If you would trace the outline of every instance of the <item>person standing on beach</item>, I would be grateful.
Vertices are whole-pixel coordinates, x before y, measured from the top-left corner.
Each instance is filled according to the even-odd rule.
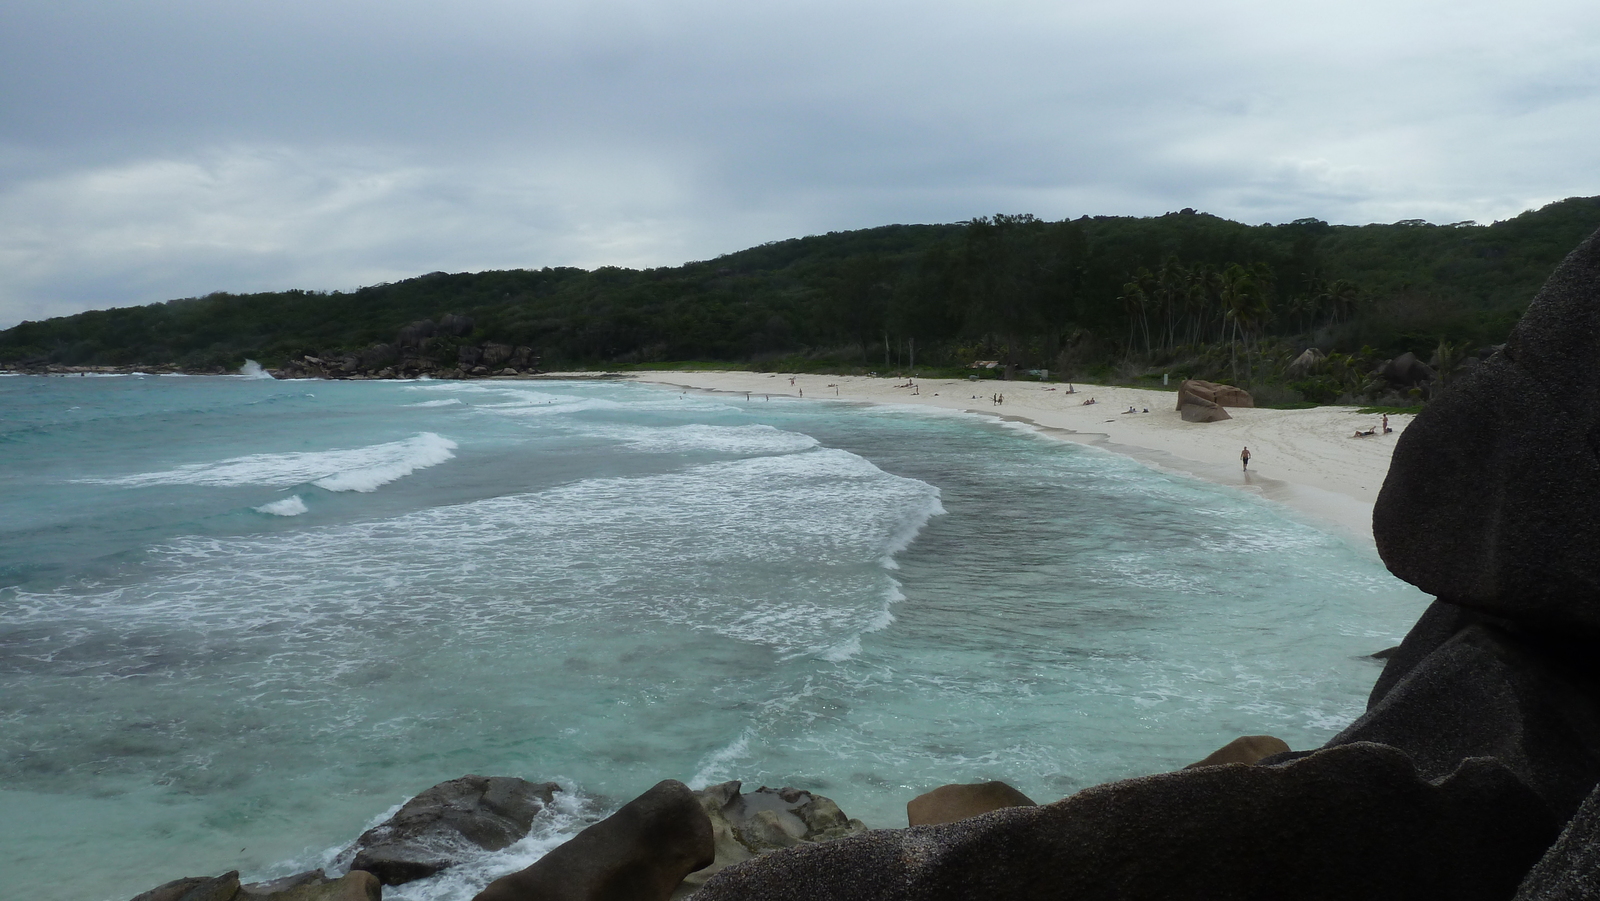
[[[1251,456],[1250,451],[1246,445],[1241,452],[1240,458],[1242,462],[1242,470],[1247,471]]]

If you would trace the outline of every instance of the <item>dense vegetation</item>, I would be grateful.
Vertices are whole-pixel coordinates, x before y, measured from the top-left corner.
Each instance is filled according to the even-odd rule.
[[[390,341],[407,322],[455,313],[473,317],[473,339],[534,347],[546,369],[712,359],[763,368],[903,369],[965,366],[977,358],[1064,376],[1124,378],[1162,369],[1247,383],[1282,382],[1286,361],[1311,345],[1335,355],[1320,384],[1298,384],[1303,396],[1351,393],[1373,362],[1408,351],[1448,364],[1504,337],[1557,262],[1600,224],[1600,198],[1573,198],[1494,224],[1334,226],[1314,219],[1253,227],[1190,210],[1150,218],[1096,217],[1049,223],[1027,215],[986,217],[955,225],[891,226],[774,242],[702,262],[650,270],[557,268],[429,275],[349,292],[290,291],[244,295],[220,294],[20,324],[0,333],[0,360],[14,363],[238,365],[249,356],[271,365],[309,353],[324,355]]]

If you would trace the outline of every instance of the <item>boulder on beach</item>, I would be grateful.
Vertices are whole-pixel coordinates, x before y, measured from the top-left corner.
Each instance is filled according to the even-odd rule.
[[[554,783],[534,783],[518,778],[469,775],[431,787],[406,803],[394,816],[358,837],[350,869],[372,872],[385,885],[398,885],[429,876],[459,862],[465,856],[505,848],[527,835],[535,815],[551,802],[559,786]]]
[[[1400,436],[1373,517],[1374,538],[1383,561],[1397,576],[1449,602],[1504,616],[1531,628],[1600,630],[1600,407],[1600,237],[1586,240],[1558,267],[1498,352],[1463,376],[1424,409]]]
[[[1201,423],[1227,420],[1232,418],[1222,407],[1213,403],[1193,401],[1180,405],[1178,409],[1183,421]]]
[[[667,779],[553,850],[528,868],[493,881],[473,901],[666,901],[689,874],[712,864],[716,856],[712,824],[695,793],[681,782]]]
[[[1291,748],[1283,740],[1267,735],[1253,735],[1236,738],[1201,760],[1188,765],[1186,769],[1239,763],[1240,764],[1253,765],[1270,756],[1290,752]]]
[[[1498,901],[1508,898],[1559,831],[1536,795],[1494,760],[1471,759],[1442,780],[1423,780],[1402,751],[1376,744],[1351,744],[1324,750],[1283,765],[1204,767],[1102,785],[1049,805],[1005,809],[946,825],[880,830],[826,844],[799,846],[732,866],[705,883],[699,901],[867,901],[1004,898],[1020,901],[1148,901],[1180,899],[1322,899]]]
[[[991,781],[983,783],[944,785],[918,796],[906,805],[909,826],[934,825],[953,822],[1004,808],[1036,806],[1035,802],[1017,789],[1002,781]]]
[[[1254,407],[1253,397],[1242,388],[1195,379],[1186,379],[1180,383],[1178,391],[1177,408],[1181,410],[1186,403],[1208,403],[1223,407]]]

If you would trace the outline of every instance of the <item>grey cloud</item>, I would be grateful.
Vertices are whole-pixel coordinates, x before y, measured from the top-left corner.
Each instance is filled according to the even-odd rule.
[[[1600,9],[1552,0],[1522,5],[1514,19],[1491,3],[979,3],[471,2],[448,7],[408,0],[220,4],[187,0],[133,4],[15,0],[0,31],[0,80],[23,89],[0,91],[0,328],[21,318],[226,289],[347,286],[427,271],[550,265],[670,265],[788,236],[903,221],[952,221],[1001,210],[1059,216],[1156,213],[1191,206],[1253,222],[1313,216],[1345,222],[1500,218],[1560,197],[1595,192],[1600,65],[1591,60]]]

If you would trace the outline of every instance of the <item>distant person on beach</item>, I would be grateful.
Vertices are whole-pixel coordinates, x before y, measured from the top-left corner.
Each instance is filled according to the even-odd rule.
[[[1247,446],[1245,446],[1242,451],[1240,457],[1242,464],[1242,469],[1246,472],[1251,458],[1251,454]]]
[[[1386,413],[1382,415],[1382,431],[1385,435],[1393,431],[1392,430],[1389,425],[1389,419]]]

